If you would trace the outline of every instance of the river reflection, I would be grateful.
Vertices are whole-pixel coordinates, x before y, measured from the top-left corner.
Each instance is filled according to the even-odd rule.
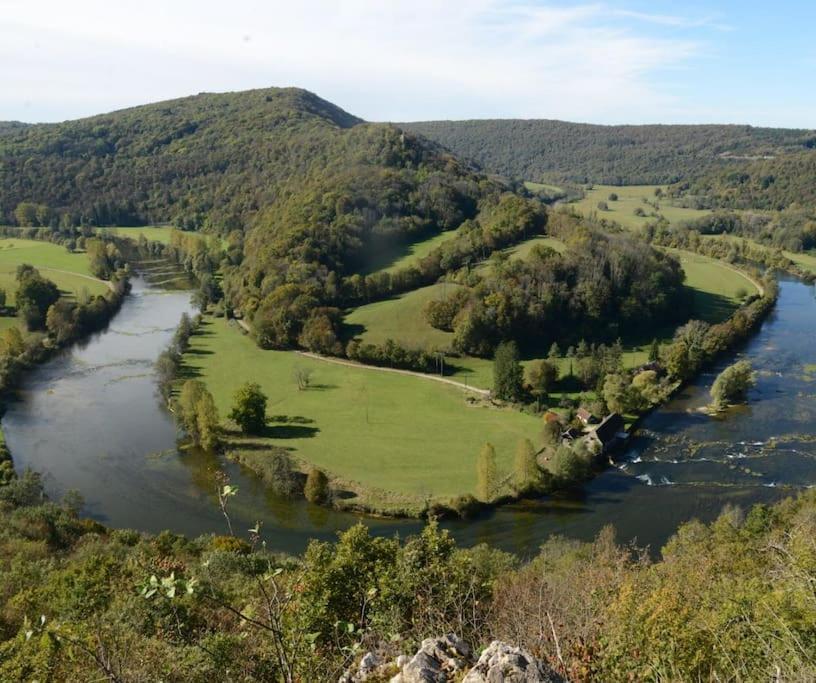
[[[229,504],[235,530],[247,529],[262,520],[265,540],[272,549],[300,553],[312,537],[328,539],[362,518],[272,495],[257,477],[235,464],[196,450],[177,451],[177,433],[171,417],[158,402],[152,363],[170,339],[182,313],[191,309],[187,292],[163,292],[135,278],[133,290],[109,329],[35,370],[26,381],[19,400],[11,404],[1,422],[18,470],[28,467],[44,473],[49,494],[58,498],[70,489],[80,490],[86,502],[85,513],[113,527],[131,527],[153,532],[167,529],[191,535],[227,531],[215,494],[219,473],[226,473],[241,492]],[[714,419],[698,411],[709,401],[707,390],[719,368],[714,368],[647,420],[620,462],[589,483],[581,499],[530,502],[509,506],[469,522],[451,521],[444,523],[464,545],[484,542],[528,556],[552,533],[588,540],[607,524],[615,525],[619,539],[659,548],[680,523],[694,517],[711,520],[727,504],[767,503],[816,482],[816,346],[812,342],[816,319],[813,287],[785,278],[777,307],[757,335],[742,349],[723,360],[723,366],[739,355],[749,357],[760,376],[749,405]],[[408,520],[363,520],[378,534],[409,534],[419,529],[421,523]]]

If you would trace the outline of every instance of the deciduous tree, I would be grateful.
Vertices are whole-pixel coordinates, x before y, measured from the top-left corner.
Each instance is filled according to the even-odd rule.
[[[266,410],[267,398],[257,383],[247,382],[234,394],[233,405],[229,418],[236,422],[242,431],[247,434],[258,434],[262,432],[266,424]]]

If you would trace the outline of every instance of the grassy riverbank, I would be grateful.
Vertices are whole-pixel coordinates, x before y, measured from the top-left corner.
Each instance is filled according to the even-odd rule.
[[[91,275],[86,254],[81,252],[70,253],[62,246],[46,242],[14,238],[1,238],[0,243],[0,288],[6,292],[6,306],[13,312],[13,308],[16,304],[15,297],[18,286],[16,271],[19,265],[26,263],[38,269],[42,275],[56,284],[64,299],[73,300],[85,295],[102,295],[109,291],[109,284]],[[14,315],[5,315],[0,318],[0,331],[20,324],[20,320]]]
[[[222,417],[228,412],[234,392],[246,381],[258,382],[269,397],[268,413],[274,417],[263,438],[232,440],[231,447],[240,450],[284,449],[296,460],[320,466],[348,487],[352,495],[342,502],[387,511],[394,508],[419,512],[427,499],[442,501],[475,489],[477,454],[486,441],[495,444],[499,476],[509,475],[515,449],[520,439],[528,438],[538,445],[540,425],[538,418],[509,408],[496,408],[482,402],[470,403],[466,391],[423,379],[332,364],[286,352],[262,350],[235,326],[221,319],[206,318],[200,331],[192,337],[189,353],[185,354],[182,375],[203,379],[214,396]],[[292,374],[297,367],[312,371],[310,388],[300,391]]]

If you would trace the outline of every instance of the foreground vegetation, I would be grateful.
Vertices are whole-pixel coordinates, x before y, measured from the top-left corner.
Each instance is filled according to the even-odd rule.
[[[189,539],[166,532],[155,536],[110,529],[75,515],[80,502],[75,494],[57,502],[43,501],[40,477],[27,473],[0,486],[0,676],[3,681],[186,681],[332,681],[368,650],[388,656],[414,651],[423,638],[453,631],[479,647],[496,638],[523,646],[574,681],[682,680],[803,681],[816,677],[816,602],[812,588],[816,575],[816,495],[812,490],[772,507],[758,506],[748,511],[728,508],[711,526],[692,521],[679,529],[656,562],[634,549],[616,546],[610,528],[589,544],[550,538],[529,563],[485,546],[462,550],[434,524],[404,541],[372,537],[362,524],[342,533],[335,543],[313,541],[301,558],[284,558],[267,552],[260,541],[263,529],[251,529],[248,541],[229,535]],[[227,519],[234,489],[227,484],[220,493]]]

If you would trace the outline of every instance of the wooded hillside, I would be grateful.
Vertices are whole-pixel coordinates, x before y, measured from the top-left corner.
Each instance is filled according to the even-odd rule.
[[[693,181],[679,184],[672,189],[676,194],[692,197],[697,205],[703,208],[753,209],[782,211],[796,204],[803,206],[816,206],[816,152],[810,151],[802,153],[786,155],[771,159],[765,159],[742,163],[738,167],[711,172]]]
[[[605,126],[550,120],[502,119],[498,120],[437,121],[405,123],[399,125],[438,142],[457,154],[475,161],[487,171],[514,178],[533,181],[549,180],[624,185],[671,183],[737,162],[740,158],[771,155],[800,150],[816,145],[816,131],[729,125],[667,125]]]

